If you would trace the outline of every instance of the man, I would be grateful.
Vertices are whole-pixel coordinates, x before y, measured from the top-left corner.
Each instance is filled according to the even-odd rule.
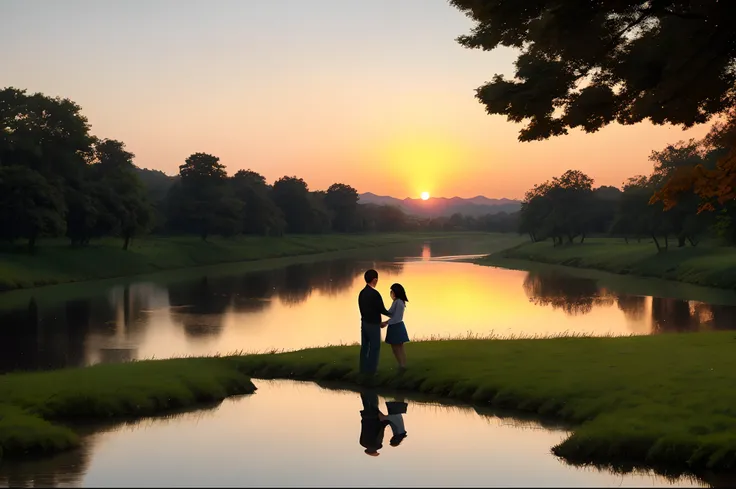
[[[370,390],[361,392],[361,398],[364,409],[360,411],[361,419],[360,445],[366,449],[364,451],[367,455],[375,457],[379,455],[379,450],[381,449],[385,431],[387,425],[386,416],[378,409],[378,396],[374,391]]]
[[[358,301],[361,317],[361,328],[360,373],[372,375],[376,373],[378,367],[381,339],[380,331],[383,326],[381,315],[389,316],[379,292],[375,289],[378,279],[378,271],[371,269],[365,272],[364,277],[366,285],[359,294]]]

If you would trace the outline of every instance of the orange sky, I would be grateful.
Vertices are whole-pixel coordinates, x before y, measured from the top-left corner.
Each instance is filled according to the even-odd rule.
[[[359,190],[400,197],[417,197],[422,190],[437,196],[476,196],[520,198],[531,185],[573,168],[587,172],[600,184],[618,185],[629,176],[650,171],[649,152],[681,139],[703,136],[704,126],[690,131],[644,124],[628,127],[611,126],[593,135],[577,133],[545,142],[518,143],[518,126],[485,114],[473,91],[496,73],[513,73],[514,52],[505,50],[488,53],[463,49],[453,39],[470,28],[469,20],[443,0],[274,0],[267,2],[220,0],[216,7],[203,0],[110,1],[76,0],[54,3],[41,0],[6,0],[0,4],[0,28],[15,47],[0,54],[4,85],[68,97],[81,104],[97,136],[123,140],[137,156],[136,164],[174,174],[188,155],[200,151],[218,155],[231,173],[246,167],[258,171],[272,181],[283,175],[301,175],[313,189],[323,189],[335,182],[349,183]]]

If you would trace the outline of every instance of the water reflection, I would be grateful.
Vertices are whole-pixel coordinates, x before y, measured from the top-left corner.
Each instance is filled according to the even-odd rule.
[[[106,486],[129,487],[198,486],[239,487],[318,486],[322,487],[369,486],[408,487],[417,486],[462,487],[519,486],[705,486],[703,479],[669,479],[646,472],[618,474],[603,470],[571,467],[551,455],[549,448],[568,435],[565,431],[545,429],[538,424],[478,413],[469,407],[445,405],[412,398],[411,403],[374,392],[335,391],[309,383],[286,381],[259,381],[257,394],[225,401],[215,409],[163,419],[150,419],[85,435],[82,449],[39,461],[0,462],[0,483],[16,487],[97,487]],[[387,446],[381,447],[392,416],[405,416],[411,420],[411,435],[400,444],[393,435]],[[356,415],[359,410],[384,413],[384,422],[367,429],[361,416],[361,450],[355,449]],[[366,445],[382,454],[378,458],[365,456]],[[724,483],[733,482],[732,478],[721,478]],[[299,414],[294,416],[294,406],[298,406]]]
[[[380,456],[379,450],[383,447],[386,427],[390,427],[392,434],[389,444],[393,447],[398,447],[407,436],[403,416],[407,412],[408,404],[403,400],[385,401],[386,413],[382,412],[379,406],[378,394],[375,390],[367,389],[360,393],[361,400],[363,408],[360,412],[361,422],[360,445],[365,448],[365,453],[370,456]]]
[[[20,308],[0,310],[0,371],[46,369],[136,359],[249,351],[285,350],[330,344],[351,343],[359,340],[359,324],[356,300],[365,268],[375,268],[380,272],[379,289],[388,303],[388,288],[393,281],[401,281],[413,300],[406,312],[412,323],[412,339],[435,336],[459,336],[470,332],[481,335],[547,335],[564,333],[601,334],[642,334],[736,328],[736,307],[629,293],[627,288],[615,290],[601,286],[597,281],[558,273],[539,273],[483,267],[435,258],[479,251],[462,242],[420,243],[409,253],[405,247],[392,251],[311,263],[298,263],[277,270],[221,274],[204,269],[192,272],[188,279],[167,284],[146,282],[107,286],[84,298],[39,302],[33,294]]]
[[[597,309],[610,307],[614,304],[622,311],[627,321],[632,325],[644,326],[647,333],[688,332],[716,329],[736,329],[736,307],[669,298],[637,296],[610,291],[600,286],[596,280],[571,276],[565,274],[529,272],[524,280],[523,287],[530,302],[537,305],[558,309],[571,316],[586,315]]]

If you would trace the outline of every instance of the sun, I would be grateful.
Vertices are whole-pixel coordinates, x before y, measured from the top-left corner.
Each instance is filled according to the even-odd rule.
[[[430,198],[430,193],[425,191],[421,193],[421,199],[426,201],[427,200]]]

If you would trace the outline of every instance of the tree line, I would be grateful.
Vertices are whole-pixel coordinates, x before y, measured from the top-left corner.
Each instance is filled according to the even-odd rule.
[[[681,184],[682,179],[699,169],[706,172],[715,171],[729,153],[733,136],[736,132],[736,122],[731,119],[725,122],[716,123],[705,137],[699,140],[693,139],[672,144],[660,151],[653,151],[649,157],[654,166],[650,174],[632,176],[624,182],[621,189],[613,187],[593,187],[594,180],[580,170],[569,170],[562,175],[534,186],[525,195],[520,212],[519,231],[529,236],[533,242],[550,239],[557,245],[576,241],[583,242],[589,234],[605,234],[621,237],[625,240],[650,238],[659,251],[668,250],[671,240],[679,247],[696,246],[705,235],[718,236],[730,244],[736,244],[736,210],[733,199],[704,198],[696,191]],[[677,199],[671,198],[677,191]]]
[[[132,239],[145,233],[197,235],[205,240],[214,235],[229,237],[241,234],[271,236],[306,233],[351,232],[391,232],[415,230],[459,230],[514,231],[517,215],[504,213],[477,218],[454,215],[448,218],[422,219],[407,215],[397,207],[359,204],[358,191],[347,184],[335,183],[326,190],[312,190],[302,178],[287,175],[269,184],[263,175],[251,170],[240,170],[230,177],[217,156],[201,152],[192,154],[180,165],[178,175],[172,178],[158,171],[137,168],[133,155],[122,141],[95,137],[80,106],[68,99],[27,92],[13,87],[0,90],[0,239],[9,242],[24,240],[32,251],[40,238],[65,236],[73,246],[86,246],[93,240],[108,236],[121,237],[123,249],[128,249]]]

